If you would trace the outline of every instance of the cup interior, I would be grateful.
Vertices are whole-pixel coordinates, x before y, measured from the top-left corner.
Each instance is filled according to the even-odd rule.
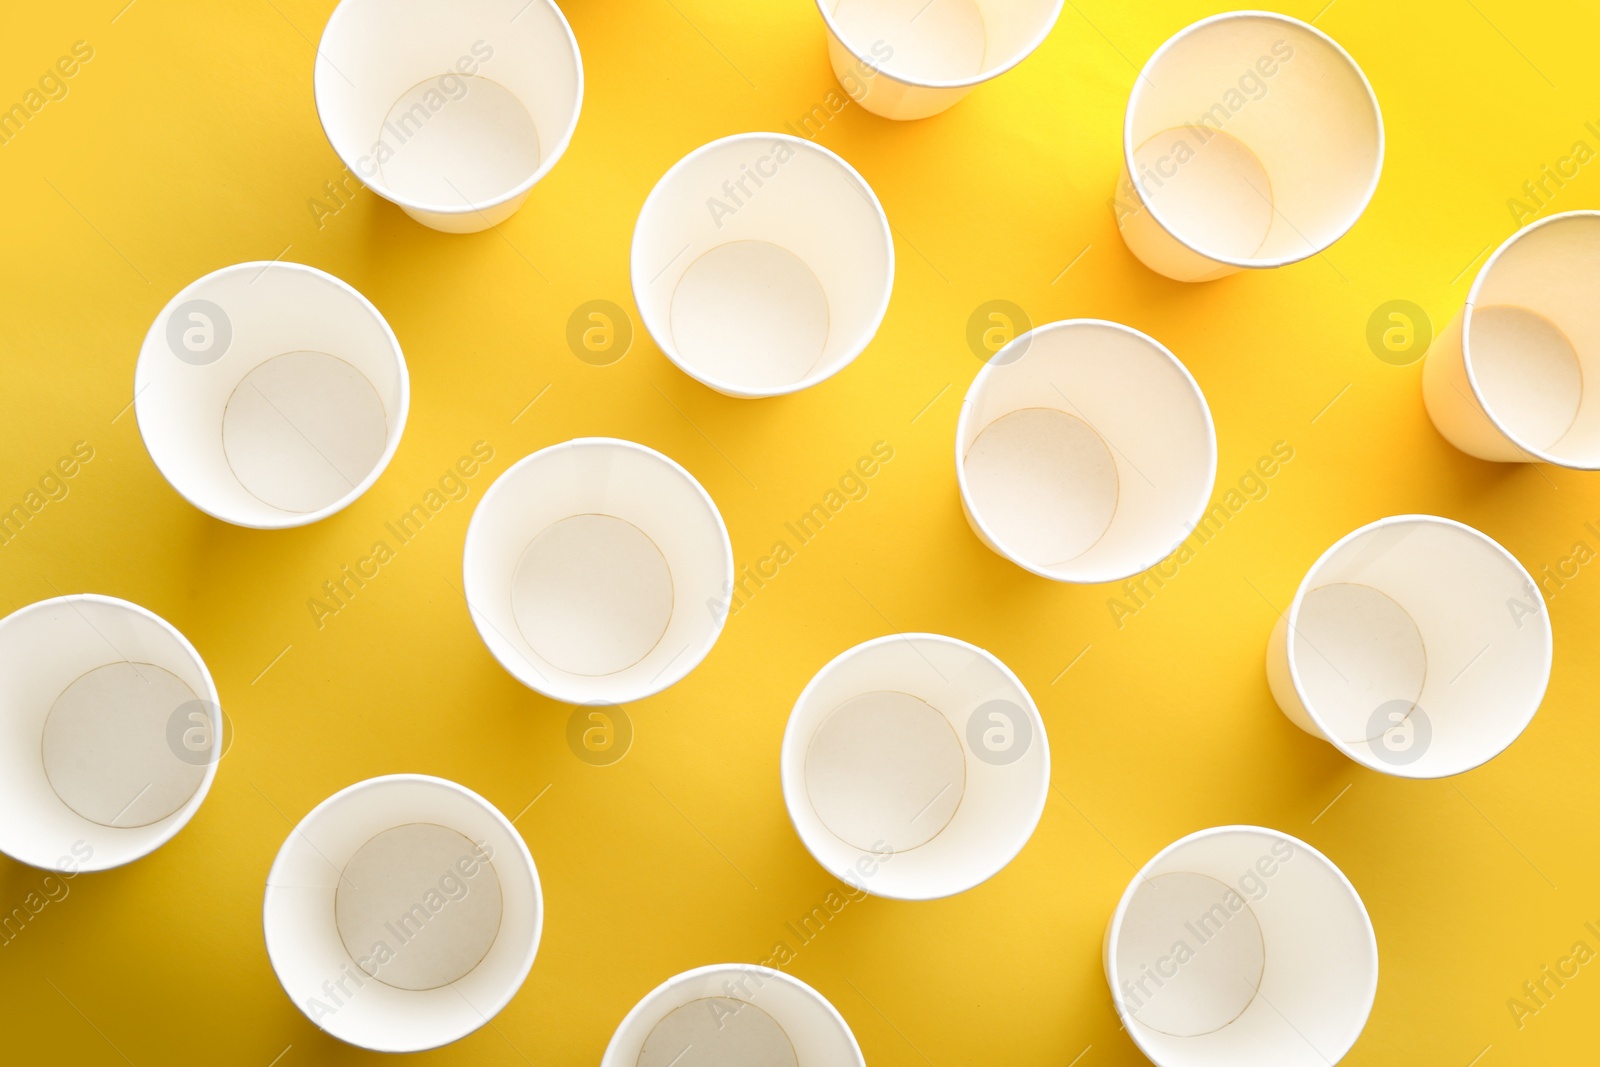
[[[1201,255],[1236,266],[1263,267],[1301,260],[1328,247],[1356,222],[1374,192],[1383,156],[1382,120],[1371,87],[1353,59],[1329,37],[1299,20],[1268,13],[1233,13],[1197,22],[1168,41],[1147,63],[1131,94],[1125,127],[1126,164],[1145,206],[1168,232]]]
[[[475,623],[494,656],[521,682],[559,701],[617,703],[650,695],[682,678],[707,655],[722,628],[723,614],[715,610],[732,580],[731,543],[713,501],[684,469],[655,451],[626,441],[591,437],[538,451],[513,465],[486,493],[470,523],[465,550],[465,589]]]
[[[863,178],[837,155],[805,140],[780,134],[750,134],[725,138],[696,150],[669,170],[648,196],[635,229],[631,261],[634,295],[645,324],[661,349],[686,373],[722,392],[751,398],[793,392],[831,376],[852,361],[873,337],[885,313],[893,278],[893,245],[881,205]]]
[[[820,671],[800,696],[787,724],[782,751],[782,782],[789,815],[803,843],[824,868],[854,887],[885,897],[929,900],[972,888],[1000,871],[1025,845],[1041,816],[1049,779],[1049,750],[1041,716],[1024,686],[1003,664],[982,649],[944,636],[914,634],[880,638],[848,650]]]
[[[1483,269],[1464,313],[1463,349],[1468,375],[1488,415],[1521,448],[1551,462],[1586,469],[1600,468],[1600,391],[1585,388],[1588,381],[1600,381],[1600,316],[1594,296],[1600,277],[1600,212],[1577,212],[1554,216],[1511,237]]]
[[[1308,844],[1256,827],[1225,827],[1192,835],[1163,850],[1129,885],[1107,931],[1106,966],[1115,1001],[1130,1035],[1149,1058],[1162,1067],[1200,1067],[1223,1063],[1239,1067],[1325,1067],[1343,1057],[1360,1035],[1375,999],[1378,960],[1373,928],[1358,894],[1333,864]]]
[[[581,61],[575,39],[556,4],[546,0],[343,0],[330,18],[319,46],[315,83],[318,112],[329,139],[348,167],[380,194],[407,207],[441,214],[472,213],[525,193],[562,155],[576,125],[582,97]]]
[[[1206,402],[1194,380],[1170,352],[1140,332],[1107,321],[1077,320],[1046,325],[1019,337],[986,363],[969,389],[957,430],[957,465],[963,500],[970,516],[1002,554],[1034,572],[1059,581],[1092,582],[1119,579],[1152,566],[1172,552],[1200,519],[1215,483],[1216,437]]]
[[[1339,749],[1373,769],[1409,777],[1440,777],[1476,767],[1506,748],[1524,730],[1543,698],[1551,669],[1552,637],[1545,605],[1525,570],[1503,548],[1479,532],[1451,521],[1427,516],[1406,516],[1365,526],[1335,545],[1315,564],[1302,583],[1288,616],[1287,648],[1296,691],[1310,716]]]
[[[268,878],[263,916],[269,957],[286,993],[317,1026],[343,1041],[373,1050],[399,1052],[433,1048],[461,1038],[482,1026],[516,994],[531,967],[542,931],[543,903],[537,871],[525,844],[505,817],[478,795],[452,782],[420,775],[394,775],[361,782],[330,797],[304,818],[281,847]]]
[[[1059,17],[1063,0],[818,0],[822,10],[840,41],[860,58],[898,80],[921,86],[952,86],[975,83],[994,77],[1015,65],[1039,46]]]
[[[197,811],[214,778],[223,722],[212,678],[193,647],[165,621],[128,602],[102,596],[76,595],[36,602],[0,620],[0,851],[40,868],[102,871],[147,855],[175,835]]]

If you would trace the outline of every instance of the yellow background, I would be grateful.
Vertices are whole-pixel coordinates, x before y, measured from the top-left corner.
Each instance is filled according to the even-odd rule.
[[[280,990],[264,953],[259,914],[266,871],[292,824],[339,787],[385,772],[424,771],[464,782],[517,819],[544,878],[548,923],[530,980],[493,1025],[418,1064],[592,1064],[637,998],[674,973],[705,963],[759,960],[836,885],[807,855],[787,822],[776,762],[787,711],[809,676],[842,649],[894,629],[944,632],[991,649],[1017,671],[1042,706],[1054,757],[1054,789],[1031,845],[989,884],[940,903],[851,903],[788,967],[840,1008],[873,1065],[1142,1064],[1118,1024],[1099,967],[1102,926],[1136,867],[1176,837],[1216,823],[1255,822],[1306,838],[1342,866],[1370,907],[1383,959],[1376,1007],[1350,1065],[1592,1063],[1600,1030],[1600,965],[1590,965],[1519,1031],[1505,1003],[1600,921],[1600,724],[1595,715],[1600,566],[1585,567],[1551,602],[1557,652],[1549,698],[1521,741],[1490,765],[1451,781],[1383,779],[1296,730],[1273,707],[1261,663],[1269,630],[1309,563],[1341,534],[1388,513],[1434,511],[1485,529],[1539,575],[1581,542],[1600,550],[1600,475],[1484,464],[1453,451],[1426,421],[1416,365],[1381,363],[1364,341],[1368,315],[1389,299],[1415,300],[1443,328],[1489,250],[1514,230],[1507,200],[1600,124],[1599,18],[1587,2],[1308,0],[1280,8],[1323,27],[1354,54],[1378,90],[1389,134],[1385,173],[1369,211],[1327,255],[1285,269],[1185,287],[1144,270],[1119,241],[1108,202],[1118,173],[1121,116],[1137,63],[1217,3],[1073,0],[1037,55],[938,118],[898,126],[849,106],[820,136],[873,184],[896,230],[896,290],[878,338],[850,368],[804,394],[766,402],[725,399],[677,372],[644,335],[611,367],[581,363],[563,339],[571,310],[595,298],[629,308],[628,245],[637,210],[660,173],[695,146],[732,132],[784,128],[836,90],[812,0],[563,0],[587,67],[587,99],[569,152],[500,231],[460,237],[428,231],[367,190],[319,228],[308,202],[343,171],[316,122],[310,71],[332,0],[97,0],[8,4],[0,20],[0,105],[18,99],[78,40],[96,55],[0,154],[0,504],[9,507],[80,440],[96,457],[0,554],[0,611],[70,590],[109,593],[146,605],[185,631],[208,661],[238,735],[197,818],[167,847],[126,869],[80,877],[0,953],[0,1059],[16,1063],[244,1065],[376,1062],[318,1032]],[[635,438],[683,462],[720,504],[741,566],[755,561],[879,439],[896,457],[729,625],[705,664],[668,692],[631,706],[634,748],[613,767],[587,766],[566,745],[567,709],[521,688],[485,651],[455,590],[468,517],[490,481],[524,453],[576,435]],[[1220,436],[1219,495],[1281,439],[1296,457],[1150,604],[1117,629],[1103,587],[1055,586],[984,550],[960,517],[951,450],[960,397],[980,365],[964,340],[969,314],[989,299],[1013,300],[1036,322],[1099,315],[1148,331],[1184,360],[1208,395]],[[163,483],[125,410],[142,335],[177,289],[218,266],[279,256],[334,272],[372,298],[401,339],[413,381],[411,417],[393,465],[355,506],[307,529],[255,533],[206,518]],[[480,438],[496,458],[346,609],[317,628],[305,603]],[[1600,162],[1555,195],[1551,212],[1600,204]],[[20,904],[41,873],[1,860],[0,910]]]

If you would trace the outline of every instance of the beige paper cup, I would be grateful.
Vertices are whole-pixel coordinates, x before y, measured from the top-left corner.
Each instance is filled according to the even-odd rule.
[[[1423,373],[1423,395],[1430,417],[1441,434],[1459,449],[1481,459],[1508,462],[1540,461],[1579,470],[1600,470],[1600,392],[1586,386],[1600,377],[1600,309],[1595,296],[1600,283],[1600,211],[1576,211],[1551,216],[1522,229],[1502,244],[1479,271],[1464,306],[1428,352]]]
[[[1264,12],[1229,12],[1198,21],[1163,44],[1147,62],[1131,92],[1124,125],[1124,165],[1115,203],[1121,234],[1133,254],[1154,271],[1181,282],[1208,281],[1242,270],[1281,267],[1324,251],[1356,223],[1375,191],[1384,155],[1384,130],[1377,100],[1364,74],[1345,50],[1315,27],[1287,16]]]

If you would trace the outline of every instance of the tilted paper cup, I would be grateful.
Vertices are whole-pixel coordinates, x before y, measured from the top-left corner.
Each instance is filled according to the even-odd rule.
[[[545,917],[539,877],[529,850],[511,823],[485,799],[459,784],[426,775],[404,774],[373,778],[345,788],[315,807],[288,836],[269,873],[263,908],[266,945],[272,966],[290,999],[323,1031],[352,1045],[384,1052],[410,1052],[438,1047],[466,1036],[490,1021],[516,994],[532,966]]]
[[[513,464],[486,492],[469,523],[464,552],[464,586],[472,620],[492,654],[517,680],[548,697],[570,703],[621,703],[651,695],[679,681],[705,658],[721,632],[726,613],[715,609],[734,579],[731,542],[717,507],[696,480],[677,463],[645,446],[612,438],[580,438],[543,449]]]
[[[1478,458],[1509,462],[1542,461],[1574,469],[1600,470],[1600,391],[1587,385],[1600,378],[1600,308],[1595,295],[1600,283],[1600,211],[1578,211],[1550,216],[1518,231],[1497,250],[1479,271],[1462,309],[1429,350],[1422,375],[1425,404],[1435,426],[1454,446]]]
[[[1358,893],[1334,864],[1310,845],[1277,831],[1248,826],[1225,826],[1193,833],[1162,850],[1133,878],[1110,919],[1104,943],[1103,967],[1120,1017],[1137,1047],[1158,1067],[1327,1067],[1343,1058],[1359,1037],[1375,1001],[1379,955],[1372,925]]]
[[[688,375],[729,396],[758,397],[792,393],[823,381],[848,365],[872,340],[886,311],[894,276],[894,251],[889,225],[878,199],[861,175],[835,153],[808,141],[783,134],[753,133],[721,138],[694,151],[669,169],[646,198],[634,231],[630,269],[635,300],[648,331],[667,357]]]
[[[1482,533],[1452,520],[1424,515],[1390,517],[1358,529],[1334,544],[1311,568],[1273,632],[1267,652],[1268,681],[1277,704],[1294,723],[1368,768],[1404,778],[1439,778],[1472,769],[1499,754],[1524,731],[1543,699],[1552,666],[1552,629],[1545,603],[1527,572],[1509,552]]]
[[[144,340],[136,366],[134,407],[141,435],[154,463],[173,488],[202,511],[236,525],[265,529],[301,526],[332,515],[352,503],[378,479],[398,447],[409,408],[409,374],[395,336],[377,309],[351,286],[317,269],[290,263],[260,262],[234,265],[206,275],[183,289],[159,314]]]
[[[818,672],[798,698],[784,733],[781,760],[782,789],[790,819],[805,846],[825,869],[848,884],[878,896],[910,900],[942,898],[974,887],[1001,871],[1026,845],[1042,813],[1049,784],[1050,758],[1044,723],[1030,695],[1014,674],[989,652],[955,639],[930,633],[880,637],[844,652]]]
[[[353,176],[418,221],[437,230],[458,233],[481,231],[510,217],[564,153],[576,126],[583,95],[583,70],[578,45],[562,12],[551,0],[342,0],[328,21],[319,45],[314,78],[318,114],[330,142]]]
[[[1214,486],[1217,458],[1215,431],[1206,401],[1194,379],[1169,350],[1141,332],[1113,322],[1083,319],[1051,323],[1019,336],[989,359],[970,386],[956,428],[956,463],[963,510],[973,531],[993,551],[1037,575],[1064,582],[1104,582],[1122,579],[1151,567],[1175,551],[1202,516]]]
[[[847,1023],[830,1003],[806,983],[772,968],[743,964],[704,966],[676,975],[646,995],[622,1020],[605,1052],[600,1067],[667,1067],[690,1046],[707,1059],[694,1062],[768,1064],[791,1063],[798,1067],[864,1067],[863,1055]]]
[[[924,118],[947,110],[977,86],[1012,69],[1041,45],[1059,18],[1064,0],[816,0],[827,30],[830,63],[847,94],[864,108],[887,119],[906,120]]]
[[[1366,77],[1346,51],[1315,27],[1290,17],[1266,12],[1230,12],[1198,21],[1164,43],[1145,65],[1131,92],[1124,125],[1124,166],[1115,203],[1120,231],[1130,250],[1149,268],[1181,282],[1207,281],[1245,269],[1273,268],[1302,260],[1325,250],[1354,225],[1375,192],[1384,153],[1384,131],[1378,104]]]
[[[167,842],[191,820],[209,791],[221,753],[223,723],[212,677],[194,647],[170,624],[141,607],[116,598],[82,593],[35,602],[0,620],[0,851],[30,865],[72,873],[110,869],[143,857]]]

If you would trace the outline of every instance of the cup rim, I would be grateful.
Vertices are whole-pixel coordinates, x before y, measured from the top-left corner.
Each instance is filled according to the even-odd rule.
[[[386,470],[400,444],[408,420],[411,389],[409,371],[401,346],[389,323],[368,298],[344,280],[310,265],[279,260],[239,262],[207,273],[187,284],[160,309],[144,337],[135,366],[133,407],[146,453],[169,486],[192,506],[218,520],[243,528],[263,530],[291,529],[307,525],[339,513],[365,494]],[[332,503],[314,511],[301,514],[288,514],[283,520],[261,521],[222,513],[225,509],[210,507],[178,480],[149,446],[142,427],[149,417],[145,395],[150,384],[147,360],[153,360],[162,340],[157,329],[164,318],[201,286],[221,277],[250,270],[282,269],[304,273],[349,295],[379,325],[398,370],[398,401],[392,427],[387,431],[385,448],[371,471],[351,490]]]
[[[1043,757],[1039,781],[1027,820],[1028,830],[997,864],[989,865],[974,877],[964,877],[956,884],[931,891],[888,891],[861,886],[863,891],[880,898],[907,901],[930,901],[956,896],[988,881],[1009,866],[1029,843],[1043,814],[1051,782],[1051,757],[1045,722],[1032,694],[1008,665],[988,650],[961,639],[929,632],[889,633],[851,646],[834,656],[809,679],[790,710],[780,748],[780,784],[790,824],[813,860],[835,877],[848,883],[849,867],[837,869],[822,858],[812,846],[812,839],[795,815],[798,805],[811,805],[804,777],[805,750],[801,747],[811,736],[801,738],[796,725],[796,712],[811,699],[816,688],[843,663],[895,641],[924,641],[954,647],[977,655],[1010,682],[1022,697],[1021,705],[1029,715]],[[963,746],[964,762],[969,755]]]
[[[58,594],[23,606],[0,619],[0,633],[15,620],[32,613],[65,604],[90,603],[129,611],[143,620],[153,623],[175,640],[181,650],[192,659],[204,683],[205,692],[199,695],[209,703],[216,738],[222,737],[221,703],[213,677],[203,658],[189,640],[171,623],[148,609],[125,599],[97,593]],[[189,824],[208,795],[221,760],[221,756],[208,762],[196,791],[179,809],[161,821],[168,824],[153,835],[147,848],[112,862],[96,861],[93,857],[78,867],[79,874],[116,869],[152,854],[167,843]],[[29,866],[37,866],[32,862],[6,849],[0,836],[0,851]],[[104,827],[108,831],[137,833],[151,829],[146,827]]]
[[[581,114],[585,88],[584,66],[578,42],[566,17],[555,0],[527,0],[541,3],[555,16],[572,54],[576,75],[576,91],[572,112],[561,135],[533,173],[506,193],[484,202],[441,206],[398,194],[378,175],[369,177],[359,166],[359,161],[347,158],[329,131],[327,121],[323,119],[323,83],[326,78],[325,67],[332,68],[332,62],[324,58],[323,43],[346,8],[362,0],[341,0],[330,15],[317,44],[317,55],[313,67],[313,93],[319,125],[326,139],[348,171],[379,196],[407,210],[448,217],[479,215],[525,196],[560,160],[569,146]]]
[[[1122,136],[1123,162],[1140,205],[1166,234],[1191,252],[1209,261],[1241,269],[1266,270],[1293,264],[1324,252],[1352,230],[1370,204],[1380,180],[1386,152],[1386,133],[1380,105],[1375,92],[1364,71],[1348,51],[1328,34],[1309,23],[1281,13],[1259,10],[1227,11],[1201,19],[1183,28],[1162,43],[1139,70],[1126,107]],[[1147,75],[1166,54],[1188,36],[1215,23],[1235,19],[1258,19],[1279,22],[1309,33],[1333,48],[1355,74],[1371,106],[1376,128],[1376,154],[1371,177],[1359,202],[1344,225],[1326,241],[1306,253],[1267,258],[1226,256],[1202,249],[1176,231],[1140,190],[1134,158],[1133,130],[1135,110],[1144,88],[1151,84]]]
[[[894,283],[896,261],[891,227],[881,201],[863,176],[843,157],[817,142],[784,133],[749,131],[717,138],[690,151],[665,171],[652,187],[637,215],[630,247],[629,264],[630,284],[634,301],[647,331],[662,353],[683,373],[718,392],[739,398],[752,399],[790,395],[825,381],[849,367],[875,338],[888,309]],[[777,140],[821,154],[825,160],[842,169],[845,177],[854,183],[875,214],[886,255],[885,278],[882,290],[864,338],[844,355],[832,361],[838,366],[817,370],[795,382],[775,388],[753,388],[710,375],[691,367],[678,351],[669,323],[653,322],[649,302],[640,298],[651,283],[644,279],[637,255],[642,224],[674,177],[694,161],[731,144],[750,141],[768,142]]]
[[[468,614],[483,643],[498,663],[520,683],[552,700],[577,706],[594,702],[595,697],[574,699],[574,694],[556,691],[558,687],[548,685],[535,670],[529,678],[519,655],[517,664],[507,663],[497,652],[490,635],[507,640],[471,601],[470,569],[477,541],[482,536],[478,521],[502,487],[510,482],[514,473],[558,451],[573,448],[610,447],[633,451],[659,463],[690,486],[713,519],[720,535],[724,581],[731,581],[735,573],[731,541],[725,521],[711,496],[694,476],[674,460],[653,448],[630,440],[603,436],[577,437],[538,449],[515,462],[496,478],[474,508],[465,537],[462,556],[463,599],[467,600]],[[609,704],[623,704],[654,696],[687,677],[710,654],[726,625],[726,614],[716,618],[702,647],[692,656],[681,656],[655,679],[636,690],[623,691],[604,699]],[[534,531],[529,538],[530,542],[541,531]]]
[[[1214,493],[1218,463],[1218,447],[1215,423],[1203,391],[1185,364],[1161,342],[1140,330],[1114,321],[1095,318],[1073,318],[1046,323],[1015,337],[986,361],[969,385],[958,417],[954,446],[958,489],[968,514],[1001,556],[1032,574],[1060,583],[1079,585],[1102,584],[1119,581],[1143,573],[1166,559],[1181,547],[1204,515]],[[964,441],[972,418],[972,399],[998,369],[1007,365],[1001,358],[1008,349],[1025,341],[1030,344],[1035,335],[1082,327],[1108,327],[1123,332],[1152,347],[1175,367],[1197,403],[1206,429],[1207,472],[1205,492],[1196,503],[1182,533],[1158,556],[1130,571],[1119,570],[1103,576],[1063,577],[1022,558],[1005,545],[971,502],[971,491],[966,470]]]
[[[1475,400],[1492,426],[1514,447],[1525,453],[1530,459],[1544,462],[1567,469],[1589,471],[1600,470],[1600,455],[1589,461],[1576,461],[1555,456],[1547,450],[1530,446],[1509,430],[1491,409],[1473,365],[1470,341],[1472,317],[1482,291],[1500,258],[1522,239],[1534,231],[1551,224],[1573,221],[1579,218],[1600,219],[1600,209],[1580,209],[1556,213],[1522,227],[1502,241],[1477,273],[1463,305],[1461,344],[1464,371]]]
[[[1321,851],[1295,836],[1272,828],[1248,824],[1229,824],[1202,829],[1186,835],[1167,845],[1141,866],[1122,893],[1109,921],[1105,937],[1104,962],[1107,983],[1112,995],[1113,1004],[1128,1034],[1143,1055],[1160,1067],[1183,1067],[1163,1059],[1143,1041],[1136,1016],[1126,1010],[1119,992],[1117,951],[1127,912],[1138,889],[1150,880],[1148,872],[1177,851],[1212,838],[1236,833],[1263,834],[1288,841],[1296,848],[1304,851],[1319,863],[1348,895],[1361,919],[1366,936],[1362,941],[1371,976],[1365,991],[1366,1008],[1356,1026],[1349,1050],[1360,1036],[1371,1016],[1378,986],[1380,959],[1375,931],[1367,908],[1359,893],[1344,872]]]
[[[1066,0],[1054,0],[1049,16],[1040,29],[1028,38],[1026,45],[1016,56],[1004,64],[968,77],[955,79],[928,79],[914,78],[894,73],[862,56],[857,49],[847,42],[825,0],[815,0],[828,32],[847,51],[859,61],[870,66],[880,76],[886,76],[899,83],[917,88],[940,89],[970,88],[1003,75],[1031,56],[1046,40],[1057,25]]]
[[[1553,663],[1553,627],[1547,609],[1538,613],[1544,677],[1538,695],[1505,744],[1466,765],[1424,774],[1414,765],[1391,765],[1375,759],[1358,745],[1343,741],[1325,721],[1306,694],[1295,657],[1289,650],[1289,643],[1298,629],[1298,620],[1305,598],[1312,589],[1312,581],[1325,564],[1354,540],[1388,527],[1403,524],[1434,525],[1465,532],[1496,554],[1518,574],[1530,589],[1538,589],[1530,574],[1508,549],[1478,529],[1455,520],[1435,515],[1412,513],[1384,517],[1347,533],[1319,555],[1305,573],[1284,616],[1287,628],[1285,651],[1289,675],[1297,698],[1322,737],[1344,755],[1366,768],[1388,776],[1420,780],[1441,779],[1470,771],[1487,763],[1508,749],[1521,736],[1539,710],[1547,690]]]

